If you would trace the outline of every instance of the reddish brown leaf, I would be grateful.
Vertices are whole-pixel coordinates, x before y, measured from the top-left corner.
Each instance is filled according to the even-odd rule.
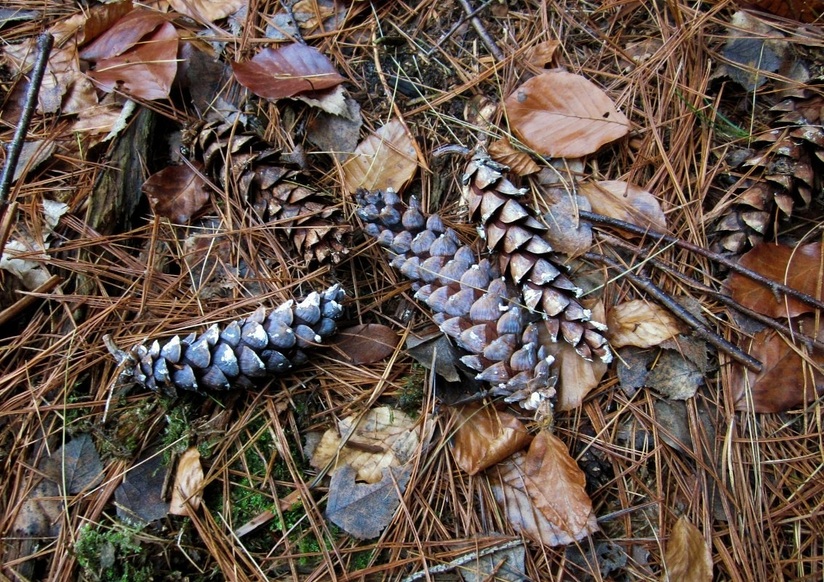
[[[540,167],[534,161],[529,154],[513,147],[510,141],[506,139],[499,139],[489,144],[488,148],[488,152],[493,159],[509,167],[514,174],[521,176],[532,174],[540,171]]]
[[[185,451],[178,462],[169,511],[173,515],[189,515],[192,510],[196,511],[201,506],[202,498],[200,494],[204,478],[204,473],[201,465],[200,454],[195,446]]]
[[[202,209],[209,199],[209,195],[205,187],[205,183],[199,174],[186,165],[168,167],[150,176],[143,185],[143,192],[147,196],[154,211],[159,216],[164,217],[175,223],[185,224],[198,212]]]
[[[556,157],[581,157],[594,152],[605,144],[624,136],[629,130],[629,120],[617,110],[611,99],[592,82],[581,76],[561,71],[554,71],[539,75],[528,80],[506,99],[506,109],[512,130],[529,146],[540,154]]]
[[[824,355],[817,352],[810,356],[814,365],[804,360],[798,352],[803,350],[798,346],[792,346],[788,341],[772,330],[764,330],[755,334],[749,345],[749,354],[761,361],[764,367],[760,373],[754,373],[737,364],[733,366],[730,376],[730,385],[737,409],[758,412],[781,412],[807,405],[824,392],[824,374],[815,369],[824,367]],[[810,336],[816,336],[815,322],[811,315],[799,318],[796,329]],[[818,338],[824,340],[824,332],[819,331]]]
[[[232,66],[236,80],[260,97],[276,100],[335,87],[345,80],[336,70],[328,58],[313,47],[296,43],[277,49],[264,49],[249,61],[241,63],[233,62]]]
[[[665,571],[662,580],[666,582],[710,582],[713,578],[713,568],[712,555],[709,545],[696,527],[688,521],[683,515],[676,523],[668,543],[664,561]]]
[[[363,324],[349,327],[338,331],[335,341],[332,345],[353,364],[357,365],[377,362],[391,355],[395,350],[400,340],[399,335],[390,327],[379,324]]]
[[[119,89],[137,98],[149,100],[167,98],[177,71],[178,32],[171,23],[166,22],[160,25],[155,32],[146,37],[129,50],[115,57],[98,61],[96,69],[88,74],[102,90],[109,92]]]
[[[535,541],[550,546],[568,544],[586,537],[598,529],[591,501],[585,490],[585,477],[561,440],[545,431],[537,435],[526,453],[517,453],[508,460],[490,469],[490,480],[494,496],[513,528]]]
[[[170,17],[159,12],[142,9],[138,9],[128,13],[110,27],[101,35],[83,49],[80,53],[81,58],[92,61],[98,61],[115,57],[125,52],[138,43],[141,39],[169,21]],[[90,18],[88,38],[108,22],[109,13],[95,13],[99,15],[93,23]],[[96,21],[103,18],[103,22]]]
[[[393,120],[377,130],[374,134],[369,135],[359,144],[354,153],[343,166],[344,178],[344,186],[347,192],[353,193],[359,188],[374,190],[392,188],[398,191],[412,178],[417,167],[417,155],[412,138],[400,121]]]
[[[451,442],[451,447],[456,464],[469,475],[473,475],[504,460],[525,447],[532,439],[522,422],[508,412],[498,411],[493,407],[474,404],[455,408],[457,428]]]
[[[819,288],[822,284],[822,266],[821,243],[815,243],[793,247],[768,243],[758,245],[741,257],[739,264],[771,279],[813,296],[819,296]],[[770,317],[794,317],[804,313],[812,312],[813,308],[793,298],[778,297],[767,287],[736,273],[732,273],[728,279],[727,286],[733,298],[744,306]]]
[[[130,0],[121,2],[117,2],[94,6],[87,12],[88,16],[85,20],[82,27],[82,43],[90,43],[105,33],[110,32],[118,21],[123,18],[133,10],[133,4]],[[160,15],[160,13],[155,12],[151,13]]]
[[[580,193],[588,199],[594,212],[643,227],[665,233],[667,227],[666,218],[658,200],[653,194],[633,184],[618,180],[588,182],[580,185]]]

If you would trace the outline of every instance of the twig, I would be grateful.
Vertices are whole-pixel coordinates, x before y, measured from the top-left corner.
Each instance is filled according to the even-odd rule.
[[[524,545],[523,539],[514,539],[499,545],[493,546],[480,551],[474,551],[463,555],[448,563],[431,567],[426,570],[420,571],[410,575],[403,579],[403,582],[412,582],[425,577],[429,574],[443,573],[458,568],[463,565],[498,552],[508,550],[512,548]]]
[[[583,219],[597,224],[601,224],[627,231],[640,236],[648,236],[656,240],[663,241],[673,244],[678,247],[700,255],[725,266],[731,270],[766,286],[770,288],[773,293],[782,293],[818,309],[824,310],[824,302],[788,286],[768,278],[756,272],[746,268],[720,254],[669,235],[637,226],[626,222],[583,210],[579,210],[579,216]]]
[[[584,259],[605,265],[616,270],[621,271],[622,275],[639,287],[667,309],[676,317],[691,327],[696,336],[729,355],[733,359],[755,372],[760,372],[763,368],[761,362],[745,353],[740,349],[711,330],[664,292],[647,277],[633,273],[630,269],[611,258],[594,252],[587,252],[582,255]]]
[[[486,29],[481,21],[474,13],[474,11],[468,0],[458,0],[467,14],[473,27],[476,31],[484,44],[497,61],[501,61],[505,60],[505,56],[494,40]]]
[[[30,295],[29,293],[5,309],[0,312],[0,326],[4,325],[17,316],[24,310],[35,302],[40,299],[36,294],[46,293],[58,285],[62,279],[57,275],[52,275],[49,279],[32,291]]]
[[[8,146],[6,159],[0,179],[0,204],[5,204],[9,191],[37,100],[39,92],[54,39],[50,33],[43,33],[37,37],[36,43],[37,53],[25,99],[23,111],[15,130],[14,136]]]
[[[445,33],[439,38],[437,42],[430,50],[425,53],[425,57],[430,57],[436,50],[440,49],[442,44],[447,40],[468,20],[475,17],[494,0],[487,0],[478,8],[473,10],[461,18]]]

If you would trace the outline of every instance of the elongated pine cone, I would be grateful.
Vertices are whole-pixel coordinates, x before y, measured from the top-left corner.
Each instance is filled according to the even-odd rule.
[[[591,320],[592,313],[577,301],[582,292],[563,272],[562,263],[556,257],[550,244],[544,237],[547,228],[521,201],[527,191],[517,187],[506,177],[507,167],[492,160],[485,151],[479,151],[472,158],[463,177],[464,194],[471,218],[483,226],[487,248],[498,256],[500,270],[519,286],[527,309],[544,314],[544,324],[554,342],[559,335],[576,349],[578,354],[587,359],[597,357],[606,362],[611,361],[612,355],[603,333],[606,329],[605,325]]]
[[[357,194],[358,214],[364,222],[366,233],[376,238],[392,257],[391,264],[412,281],[416,299],[425,303],[433,312],[433,318],[443,332],[468,354],[461,358],[461,362],[476,373],[476,379],[492,384],[491,394],[505,396],[507,401],[520,403],[522,407],[533,410],[554,396],[555,379],[551,374],[553,359],[539,343],[539,315],[523,307],[518,289],[501,278],[498,267],[486,259],[480,260],[469,246],[462,245],[455,231],[445,226],[438,215],[424,216],[416,199],[411,199],[408,208],[393,190],[368,192],[362,190]]]
[[[284,373],[306,362],[307,358],[304,350],[320,343],[336,331],[336,321],[342,313],[341,301],[345,292],[337,285],[333,285],[321,293],[313,292],[299,303],[291,300],[268,312],[262,306],[247,318],[234,321],[222,327],[215,324],[199,335],[191,334],[184,338],[176,336],[162,344],[157,340],[135,346],[129,352],[114,354],[131,364],[133,378],[139,385],[174,396],[178,390],[197,391],[201,389],[218,390],[252,387],[256,381],[269,376]]]
[[[299,165],[289,160],[253,132],[235,132],[236,126],[231,123],[210,123],[201,128],[197,133],[186,138],[194,146],[189,148],[204,164],[207,174],[224,188],[230,188],[251,205],[262,220],[278,227],[291,241],[307,263],[315,260],[319,262],[339,262],[348,251],[343,239],[351,228],[343,222],[340,208],[330,196],[311,188]]]

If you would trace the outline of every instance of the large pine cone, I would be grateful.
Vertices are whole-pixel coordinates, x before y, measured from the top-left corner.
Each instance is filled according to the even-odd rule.
[[[433,312],[433,318],[443,332],[467,353],[460,361],[476,373],[476,379],[492,384],[491,394],[505,396],[507,401],[520,403],[522,407],[533,410],[553,397],[555,379],[551,374],[552,358],[539,343],[539,315],[523,306],[519,290],[501,278],[498,267],[485,259],[480,260],[469,246],[462,245],[455,231],[445,226],[438,215],[424,216],[416,199],[411,199],[408,208],[393,190],[371,192],[361,191],[357,194],[358,214],[365,223],[365,231],[386,248],[392,258],[391,264],[412,281],[416,299],[425,303]]]
[[[578,301],[582,291],[563,272],[562,262],[557,259],[550,244],[544,238],[547,228],[520,200],[528,191],[516,187],[505,175],[509,168],[492,160],[485,151],[479,151],[472,158],[463,177],[465,200],[469,208],[470,218],[483,225],[487,247],[492,252],[497,253],[501,271],[520,287],[525,305],[530,311],[543,313],[545,326],[554,342],[559,334],[584,358],[598,357],[606,362],[611,361],[611,352],[603,333],[607,326],[590,320],[592,313]]]
[[[787,99],[770,109],[776,116],[773,125],[778,126],[755,136],[752,150],[740,150],[730,157],[736,191],[734,203],[715,225],[717,235],[713,246],[715,251],[738,254],[774,234],[771,230],[774,223],[808,209],[813,202],[821,203],[824,166],[824,97],[816,95],[805,99]]]
[[[131,365],[133,378],[139,384],[151,390],[175,396],[178,390],[196,391],[201,389],[218,390],[252,387],[261,378],[284,373],[307,361],[305,349],[320,343],[336,331],[336,321],[342,313],[341,301],[344,294],[339,285],[334,285],[321,293],[313,292],[298,304],[291,300],[268,312],[262,307],[246,318],[234,321],[222,327],[215,324],[199,335],[191,334],[184,338],[176,336],[162,344],[157,340],[135,346],[128,352],[119,354]]]
[[[311,188],[298,163],[274,149],[254,132],[240,130],[233,123],[208,123],[196,132],[192,132],[183,139],[189,150],[204,163],[207,174],[224,188],[228,188],[250,204],[262,220],[279,228],[292,242],[306,262],[339,262],[348,251],[343,239],[350,229],[343,221],[339,205],[328,195]]]

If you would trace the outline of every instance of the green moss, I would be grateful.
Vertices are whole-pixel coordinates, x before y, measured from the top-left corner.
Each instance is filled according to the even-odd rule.
[[[107,582],[111,581],[134,582],[147,582],[153,579],[151,567],[146,565],[142,547],[136,536],[140,531],[134,529],[130,529],[119,523],[110,528],[105,528],[100,525],[96,526],[86,525],[82,527],[74,547],[75,556],[81,569],[80,579]]]

